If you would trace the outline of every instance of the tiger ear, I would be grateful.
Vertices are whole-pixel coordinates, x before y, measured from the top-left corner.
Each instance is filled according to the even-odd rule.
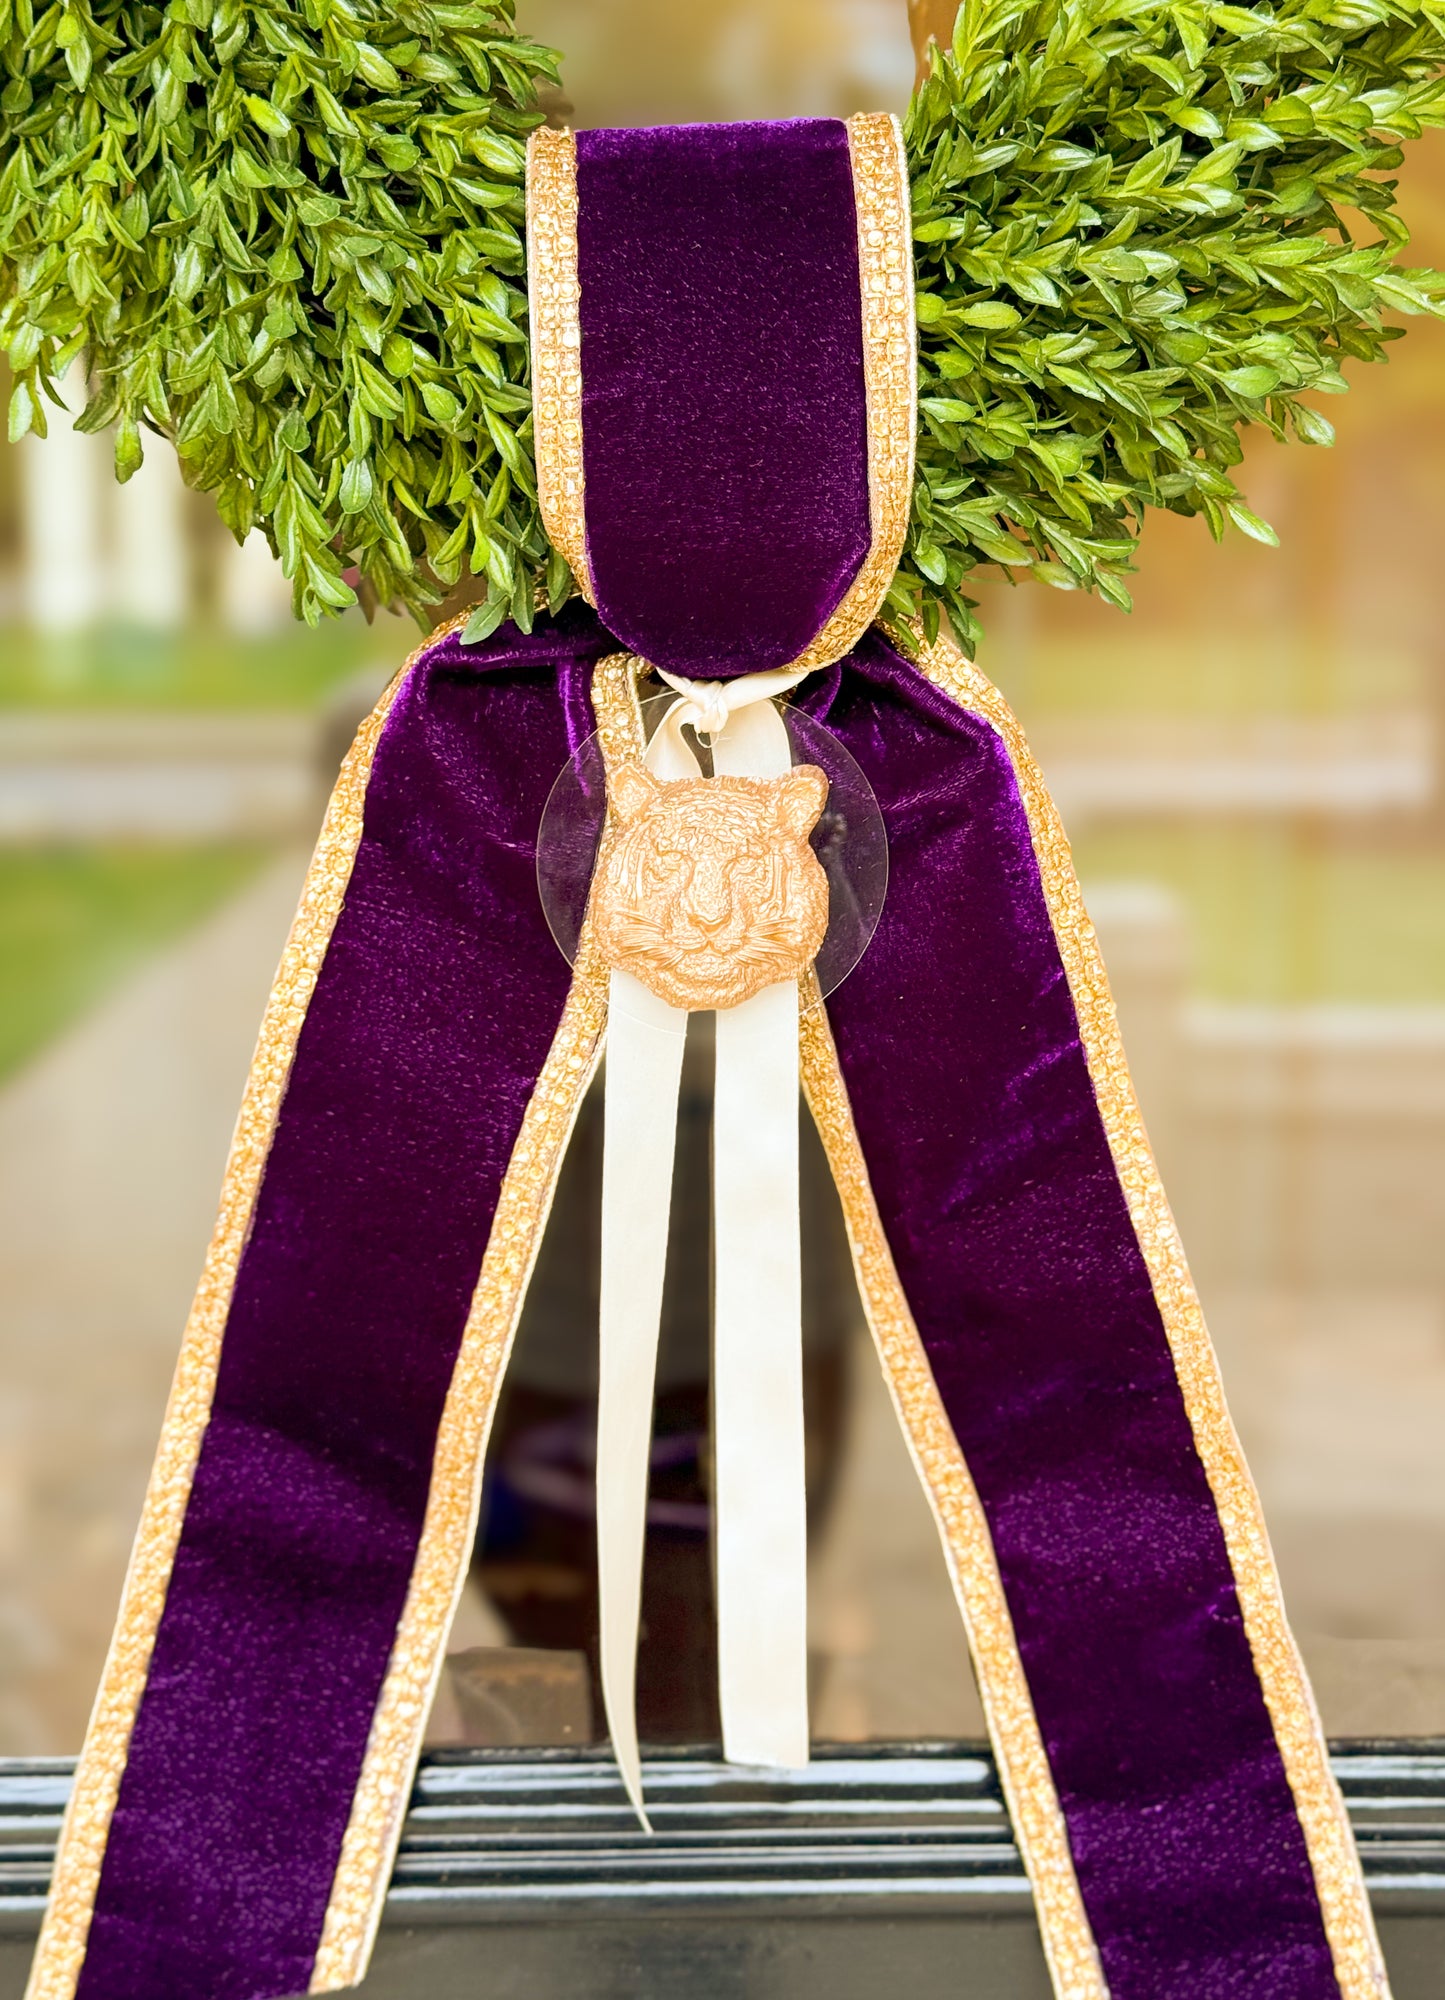
[[[620,823],[626,825],[638,817],[656,798],[659,788],[658,780],[642,763],[621,764],[610,776],[609,787],[610,803]]]
[[[827,800],[830,782],[818,766],[804,764],[796,766],[778,782],[777,799],[777,818],[781,830],[799,840],[806,840],[819,819]]]

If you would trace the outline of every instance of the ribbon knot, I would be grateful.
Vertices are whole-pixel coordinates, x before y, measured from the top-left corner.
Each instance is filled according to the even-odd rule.
[[[701,736],[714,737],[723,733],[736,712],[789,691],[801,682],[808,670],[781,669],[743,676],[730,680],[694,680],[659,669],[659,675],[682,699],[669,710],[661,727],[676,734],[689,725]]]

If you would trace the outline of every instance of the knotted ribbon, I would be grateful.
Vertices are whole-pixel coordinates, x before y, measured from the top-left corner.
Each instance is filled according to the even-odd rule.
[[[715,1303],[713,1362],[715,1540],[720,1704],[725,1755],[738,1763],[787,1768],[807,1764],[806,1553],[798,1171],[798,983],[779,982],[716,1015],[713,1166]],[[634,1696],[653,1393],[667,1242],[667,1215],[687,1014],[656,996],[631,972],[611,971],[604,1130],[597,1480],[602,1682],[611,1738],[629,1796],[645,1825]],[[716,776],[783,776],[793,764],[787,730],[771,699],[801,681],[803,671],[767,671],[728,682],[697,683],[663,671],[677,694],[645,752],[647,765],[665,782],[698,779],[702,770],[681,732],[690,725],[709,744]]]

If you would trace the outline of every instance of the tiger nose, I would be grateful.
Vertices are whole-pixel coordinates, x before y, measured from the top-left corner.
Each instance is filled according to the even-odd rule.
[[[695,880],[692,915],[699,929],[710,936],[721,930],[729,921],[732,907],[732,896],[726,879],[720,873],[714,880]]]

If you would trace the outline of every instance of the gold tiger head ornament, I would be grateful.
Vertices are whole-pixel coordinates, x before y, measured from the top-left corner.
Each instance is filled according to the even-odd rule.
[[[691,1011],[730,1008],[777,982],[802,976],[822,945],[828,922],[828,881],[808,838],[826,803],[829,781],[819,767],[801,764],[779,778],[716,777],[662,781],[640,763],[613,772],[609,786],[611,816],[594,879],[591,910],[594,933],[605,960],[636,977],[664,1002]]]

